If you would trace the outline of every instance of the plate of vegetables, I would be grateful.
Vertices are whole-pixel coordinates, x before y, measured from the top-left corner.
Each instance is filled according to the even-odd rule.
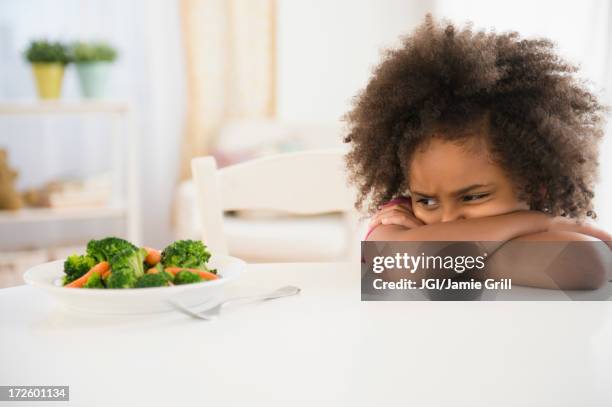
[[[30,285],[43,289],[70,309],[96,313],[117,314],[147,313],[168,311],[174,309],[166,301],[171,298],[189,307],[208,303],[212,305],[221,300],[223,286],[240,275],[247,266],[243,260],[231,256],[221,255],[212,256],[206,245],[199,240],[177,240],[162,250],[137,246],[126,240],[115,237],[107,237],[102,239],[89,241],[85,253],[72,255],[65,259],[46,263],[33,267],[25,272],[24,279]]]

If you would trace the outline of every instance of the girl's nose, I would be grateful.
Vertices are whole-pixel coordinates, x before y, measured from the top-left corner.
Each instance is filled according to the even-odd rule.
[[[441,222],[447,222],[454,221],[460,219],[464,219],[465,217],[463,213],[462,213],[460,209],[453,207],[447,207],[443,209],[442,213]]]

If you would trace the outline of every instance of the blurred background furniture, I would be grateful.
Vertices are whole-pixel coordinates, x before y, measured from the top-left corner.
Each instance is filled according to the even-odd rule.
[[[252,262],[345,260],[347,253],[346,246],[351,243],[346,238],[353,238],[353,245],[363,233],[361,223],[356,226],[355,232],[358,236],[348,237],[346,219],[341,211],[318,214],[293,214],[268,208],[255,210],[225,211],[223,215],[226,240],[231,253]],[[217,145],[211,154],[219,169],[246,161],[268,156],[296,151],[308,151],[324,149],[342,150],[341,131],[339,125],[289,122],[281,122],[274,120],[232,120],[220,129]],[[186,238],[199,239],[202,235],[202,222],[196,202],[196,189],[192,178],[179,183],[174,210],[174,238],[179,239]],[[288,175],[284,171],[274,176],[279,180]]]
[[[195,158],[192,162],[195,197],[201,236],[213,253],[228,253],[252,262],[281,261],[289,258],[300,261],[349,260],[359,250],[356,226],[357,214],[353,208],[354,196],[352,191],[347,185],[343,159],[345,152],[341,149],[325,149],[272,155],[217,169],[216,159],[211,156]]]

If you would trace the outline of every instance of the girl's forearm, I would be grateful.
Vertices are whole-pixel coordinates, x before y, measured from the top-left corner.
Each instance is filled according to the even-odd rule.
[[[426,225],[412,229],[391,225],[380,225],[368,236],[368,240],[383,241],[493,241],[502,243],[524,235],[548,231],[552,217],[537,211],[518,211],[495,216],[460,220]]]
[[[431,224],[412,229],[408,229],[401,226],[391,225],[379,225],[372,231],[367,240],[382,241],[411,241],[415,242],[430,241],[462,241],[471,242],[480,251],[491,257],[504,243],[520,236],[548,231],[552,218],[543,213],[534,211],[518,211],[510,213],[488,217],[465,219],[448,222]]]

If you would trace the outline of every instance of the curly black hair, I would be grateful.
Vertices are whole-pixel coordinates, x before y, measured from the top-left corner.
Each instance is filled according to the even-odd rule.
[[[437,22],[428,14],[424,22],[411,34],[401,38],[402,47],[385,51],[383,60],[375,69],[366,87],[354,97],[352,109],[342,117],[348,125],[344,142],[351,144],[346,159],[350,182],[358,188],[356,208],[361,211],[367,201],[367,212],[374,213],[379,204],[406,193],[408,186],[408,168],[414,151],[433,136],[460,141],[475,133],[474,125],[482,132],[483,119],[486,126],[486,137],[492,158],[511,176],[521,198],[534,210],[576,218],[595,216],[592,207],[593,190],[597,175],[598,146],[602,137],[605,115],[608,111],[588,89],[587,83],[575,77],[578,68],[555,55],[555,45],[548,39],[522,39],[517,32],[473,31],[471,23],[459,28],[447,21]]]

